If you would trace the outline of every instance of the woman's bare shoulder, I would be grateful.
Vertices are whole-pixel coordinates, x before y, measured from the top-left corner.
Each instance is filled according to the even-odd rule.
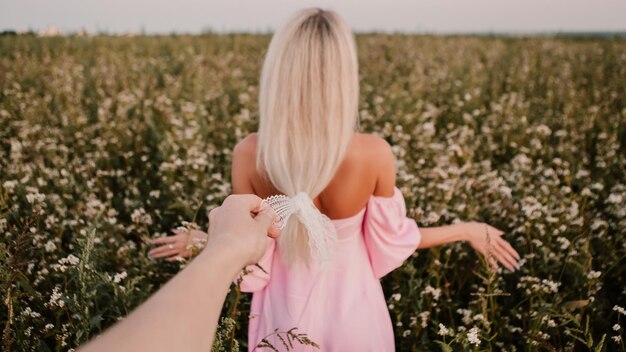
[[[233,154],[240,155],[246,157],[254,156],[256,152],[257,138],[258,137],[256,132],[252,132],[246,136],[236,144],[233,150]]]
[[[383,152],[390,147],[389,143],[383,138],[377,135],[368,133],[356,133],[355,138],[357,143],[361,144],[361,146],[368,146],[367,150],[371,152],[379,152],[377,153]]]
[[[367,160],[370,160],[374,165],[378,165],[382,162],[385,163],[389,163],[394,157],[391,146],[384,138],[373,134],[361,133],[356,133],[355,143],[352,148],[352,152],[362,156]]]
[[[390,144],[383,138],[374,134],[358,133],[354,147],[352,152],[357,154],[362,158],[369,168],[376,170],[376,186],[372,195],[379,196],[392,196],[396,180],[396,159]]]

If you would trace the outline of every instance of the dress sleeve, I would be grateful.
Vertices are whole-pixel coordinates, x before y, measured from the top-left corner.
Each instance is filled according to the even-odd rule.
[[[254,292],[262,290],[268,283],[270,279],[274,254],[276,246],[275,239],[267,237],[267,246],[266,251],[262,258],[259,260],[258,265],[264,269],[262,270],[255,265],[248,265],[238,274],[234,281],[235,285],[241,279],[240,288],[241,292]]]
[[[363,224],[363,233],[365,243],[374,275],[379,279],[401,265],[417,248],[421,240],[421,234],[415,220],[407,217],[405,200],[400,190],[394,186],[394,193],[392,197],[371,196],[368,202]]]

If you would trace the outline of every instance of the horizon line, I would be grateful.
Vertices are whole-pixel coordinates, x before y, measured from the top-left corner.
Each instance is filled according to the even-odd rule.
[[[51,31],[58,35],[65,35],[69,36],[76,35],[109,36],[126,36],[130,35],[143,36],[167,36],[178,35],[182,36],[207,35],[231,35],[235,34],[244,35],[272,35],[277,29],[255,30],[216,30],[210,27],[199,31],[180,31],[176,30],[168,31],[150,31],[142,30],[134,31],[130,30],[124,31],[111,31],[104,29],[99,29],[95,31],[90,31],[84,28],[85,27],[75,30],[64,30],[54,25],[37,30],[31,28],[19,30],[11,28],[4,28],[0,29],[0,33],[5,34],[9,33],[22,34],[37,34],[42,35],[47,31]],[[451,30],[447,31],[431,30],[415,30],[411,31],[403,30],[384,30],[380,29],[364,30],[351,30],[355,35],[362,34],[414,35],[496,35],[513,36],[536,35],[540,36],[547,35],[609,35],[626,36],[626,28],[622,29],[596,29],[588,30],[584,29],[530,30],[493,30],[489,29],[479,30]]]

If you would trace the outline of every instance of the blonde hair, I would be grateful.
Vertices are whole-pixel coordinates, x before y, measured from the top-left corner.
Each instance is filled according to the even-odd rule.
[[[256,160],[259,170],[266,173],[270,181],[280,192],[291,197],[300,192],[305,192],[313,199],[323,191],[332,179],[345,156],[348,146],[357,126],[359,88],[358,64],[355,38],[348,26],[335,11],[316,8],[308,8],[299,11],[272,36],[262,67],[259,91],[259,110],[260,118]],[[293,215],[288,221],[279,238],[279,246],[286,262],[292,263],[299,258],[309,259],[308,236],[305,226]]]

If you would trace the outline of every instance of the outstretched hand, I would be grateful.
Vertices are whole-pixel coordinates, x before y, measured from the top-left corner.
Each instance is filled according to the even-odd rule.
[[[498,262],[512,272],[520,267],[519,261],[520,257],[518,253],[507,241],[502,238],[503,231],[485,223],[474,222],[466,223],[467,229],[467,240],[471,247],[487,258],[488,262],[494,270],[498,270]]]

